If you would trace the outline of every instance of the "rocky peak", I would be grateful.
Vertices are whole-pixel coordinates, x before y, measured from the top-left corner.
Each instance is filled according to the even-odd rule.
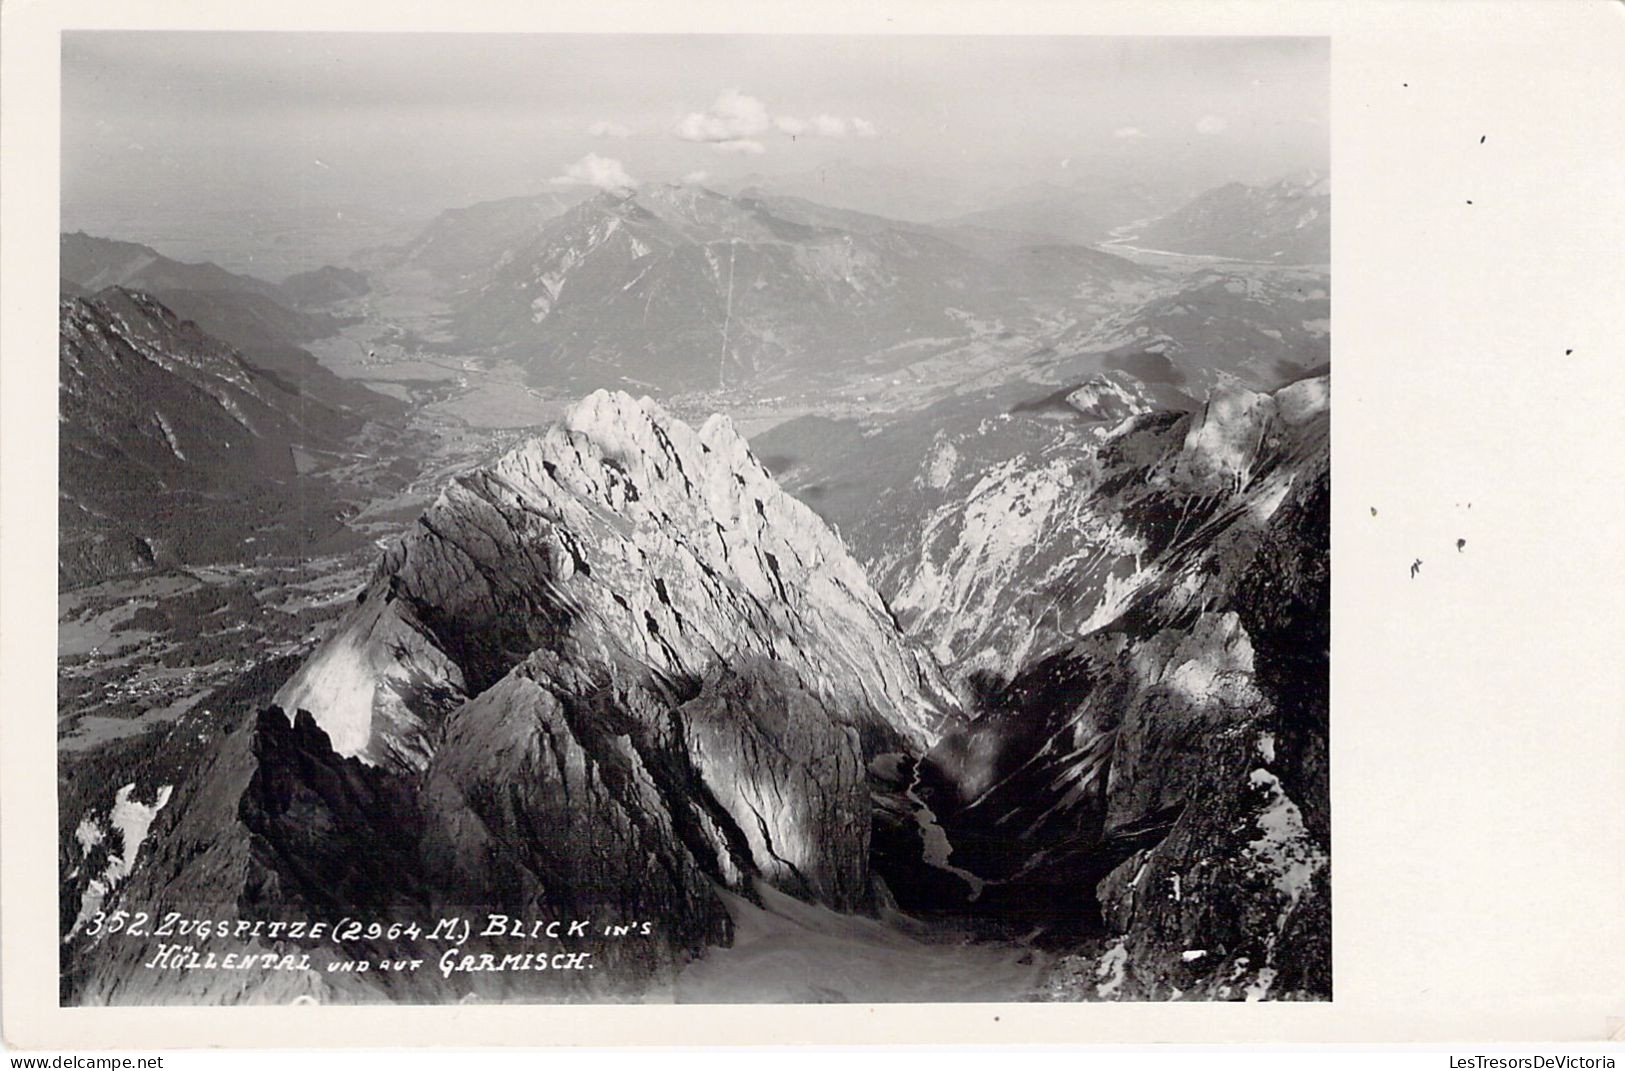
[[[410,535],[387,553],[351,616],[278,695],[283,710],[309,709],[341,754],[417,770],[427,764],[444,718],[461,703],[497,683],[534,650],[567,646],[583,661],[631,659],[681,694],[691,693],[714,665],[756,656],[780,663],[803,689],[860,732],[867,751],[924,748],[957,713],[933,663],[903,640],[887,608],[839,540],[813,512],[782,491],[726,418],[712,417],[697,432],[648,399],[600,391],[575,406],[560,424],[448,487]]]
[[[1267,394],[1231,385],[1213,390],[1199,418],[1193,421],[1184,439],[1182,452],[1175,466],[1175,479],[1193,487],[1214,486],[1227,481],[1239,488],[1248,483],[1257,465],[1268,460],[1271,447],[1329,409],[1329,375],[1304,379]]]
[[[1145,387],[1136,377],[1119,370],[1097,373],[1068,394],[1065,402],[1087,420],[1109,427],[1116,427],[1129,417],[1151,412],[1156,406]]]

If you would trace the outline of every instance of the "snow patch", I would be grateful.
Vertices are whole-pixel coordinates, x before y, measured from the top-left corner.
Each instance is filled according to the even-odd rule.
[[[927,462],[927,480],[930,487],[939,490],[945,488],[952,478],[958,459],[958,453],[953,444],[943,437],[939,436],[932,449]]]
[[[80,910],[64,941],[71,940],[100,911],[108,896],[122,884],[133,871],[153,821],[171,799],[173,785],[163,785],[158,789],[153,804],[144,804],[133,798],[136,786],[131,782],[118,789],[109,817],[110,826],[120,835],[121,850],[117,853],[110,852],[102,874],[91,880],[81,897]],[[76,838],[85,851],[101,843],[104,835],[99,825],[87,817],[82,820],[76,832]]]
[[[1273,968],[1266,968],[1260,970],[1254,982],[1248,985],[1245,990],[1244,1000],[1248,1002],[1260,1001],[1267,995],[1277,975],[1277,971]]]
[[[179,442],[169,422],[161,412],[155,411],[156,420],[166,440],[168,447],[178,460],[187,461],[186,456],[179,446]]]
[[[1275,774],[1258,767],[1249,775],[1249,784],[1265,791],[1266,802],[1256,821],[1261,836],[1248,844],[1247,853],[1270,877],[1274,886],[1286,901],[1277,919],[1277,929],[1284,924],[1288,915],[1304,894],[1315,874],[1325,866],[1327,857],[1310,836],[1303,821],[1301,810],[1286,794]]]
[[[1105,999],[1112,998],[1119,993],[1125,980],[1128,951],[1124,942],[1120,940],[1106,951],[1097,962],[1095,973],[1096,979],[1101,979],[1096,986],[1096,996]]]

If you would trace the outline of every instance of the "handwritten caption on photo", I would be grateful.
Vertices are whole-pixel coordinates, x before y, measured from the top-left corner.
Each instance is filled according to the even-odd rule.
[[[316,971],[329,973],[408,972],[430,969],[448,978],[461,973],[528,971],[585,971],[597,968],[597,949],[603,942],[648,939],[658,932],[653,922],[582,919],[524,919],[496,913],[439,916],[431,922],[366,920],[347,916],[336,920],[291,919],[287,920],[192,917],[179,912],[117,911],[96,913],[83,932],[92,939],[140,939],[156,943],[141,963],[145,969],[183,971]]]

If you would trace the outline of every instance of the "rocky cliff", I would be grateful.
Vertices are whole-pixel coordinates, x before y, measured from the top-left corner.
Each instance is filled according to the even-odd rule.
[[[1084,419],[1063,424],[1018,454],[952,435],[943,436],[921,478],[941,484],[941,505],[927,514],[912,546],[899,543],[881,565],[882,580],[911,633],[932,644],[939,661],[961,674],[1007,679],[1028,661],[1113,622],[1148,588],[1166,589],[1193,603],[1214,601],[1207,556],[1235,544],[1242,555],[1244,541],[1266,525],[1307,465],[1326,455],[1328,377],[1309,378],[1270,394],[1235,387],[1214,391],[1196,414],[1155,409],[1142,392],[1124,388],[1133,379],[1115,374],[1094,379],[1066,397]]]
[[[970,667],[1014,666],[980,679],[981,711],[972,723],[942,739],[913,773],[909,791],[953,847],[941,863],[962,880],[932,887],[935,901],[957,895],[970,911],[1017,917],[1076,935],[1114,935],[1097,958],[1074,962],[1054,983],[1062,997],[1155,997],[1329,994],[1329,836],[1326,783],[1329,574],[1328,378],[1319,376],[1270,393],[1217,391],[1199,414],[1133,416],[1057,468],[1041,525],[990,553],[985,537],[972,540],[979,554],[920,566],[949,591],[978,591],[974,582],[995,571],[973,613],[965,603],[934,611],[958,630],[945,632],[943,653]],[[895,804],[886,815],[885,843],[907,844],[918,816]],[[1080,570],[1099,560],[1107,583],[1078,584]],[[1019,613],[1032,604],[1053,609],[1053,616]]]
[[[931,658],[907,643],[850,554],[815,515],[779,489],[725,418],[693,430],[648,401],[599,392],[575,407],[562,424],[449,487],[411,534],[389,550],[346,621],[282,688],[250,729],[233,737],[217,773],[173,789],[179,812],[208,799],[225,843],[186,849],[160,888],[197,891],[193,857],[210,858],[238,912],[271,919],[292,910],[407,920],[447,916],[584,919],[599,925],[652,926],[648,939],[595,947],[601,973],[462,977],[432,983],[439,994],[605,996],[647,993],[684,960],[730,938],[726,893],[753,901],[764,885],[843,912],[873,909],[868,762],[884,754],[918,755],[962,717]],[[380,999],[395,980],[328,980],[322,999]],[[93,973],[85,991],[121,991]],[[153,847],[154,876],[172,857]]]
[[[757,656],[784,664],[800,684],[863,734],[869,752],[927,745],[953,715],[946,690],[932,661],[901,640],[888,610],[842,543],[814,513],[780,489],[725,417],[714,417],[695,431],[649,401],[599,391],[574,408],[563,422],[484,469],[457,479],[420,520],[415,531],[389,551],[349,619],[278,696],[281,707],[310,711],[341,753],[414,771],[427,765],[449,711],[499,682],[533,652],[570,642],[588,665],[629,657],[677,694],[690,693],[712,668]]]
[[[1005,940],[1035,932],[1046,955],[1049,994],[1064,999],[1329,996],[1329,827],[1326,807],[1329,379],[1311,378],[1273,392],[1217,391],[1198,412],[1162,411],[1128,379],[1109,377],[1062,394],[1067,410],[1033,432],[1043,450],[987,463],[939,451],[921,475],[944,493],[914,564],[947,591],[981,594],[913,607],[907,637],[836,534],[779,486],[724,417],[692,429],[647,400],[598,392],[546,433],[451,484],[410,534],[388,549],[340,628],[275,691],[243,692],[246,724],[206,750],[190,721],[172,731],[173,754],[138,777],[64,849],[79,911],[65,920],[64,993],[72,1001],[663,999],[686,963],[734,940],[740,910],[796,899],[831,913],[885,913],[891,905]],[[177,902],[247,919],[353,914],[388,923],[445,917],[583,920],[638,936],[590,943],[598,970],[275,976],[260,984],[218,974],[140,970],[129,947],[73,927],[80,913],[118,902]],[[462,951],[501,957],[513,945],[487,933]],[[965,707],[922,642],[934,642],[959,678]],[[399,949],[386,935],[352,950],[385,957]],[[307,947],[284,939],[253,946],[277,954]]]

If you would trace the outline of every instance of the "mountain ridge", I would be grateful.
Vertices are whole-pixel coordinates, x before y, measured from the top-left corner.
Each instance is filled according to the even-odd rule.
[[[1155,249],[1249,260],[1322,265],[1330,260],[1330,180],[1324,172],[1312,171],[1285,177],[1265,187],[1233,183],[1208,190],[1184,206],[1141,228],[1132,241]]]

